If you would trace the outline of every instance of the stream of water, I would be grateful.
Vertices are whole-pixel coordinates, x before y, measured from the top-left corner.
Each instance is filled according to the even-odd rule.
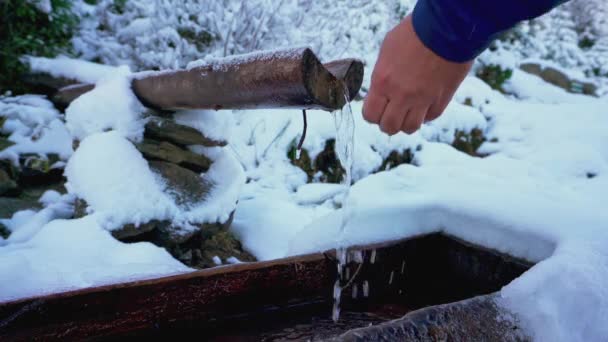
[[[348,282],[348,277],[345,277],[344,270],[347,260],[347,247],[345,241],[345,230],[353,212],[353,206],[349,199],[349,194],[352,181],[352,174],[354,147],[354,136],[355,128],[353,115],[347,90],[346,89],[345,94],[346,105],[340,110],[332,113],[334,120],[336,131],[336,140],[335,147],[336,153],[341,164],[345,171],[342,183],[345,188],[343,193],[342,208],[342,214],[339,232],[339,240],[341,244],[336,250],[338,263],[337,264],[338,275],[335,283],[333,292],[334,302],[332,314],[332,319],[338,322],[340,315],[340,301],[342,289],[342,283]]]

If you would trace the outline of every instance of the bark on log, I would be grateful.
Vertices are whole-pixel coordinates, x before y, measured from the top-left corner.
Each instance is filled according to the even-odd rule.
[[[345,104],[344,89],[348,89],[349,99],[353,99],[359,91],[363,78],[363,63],[354,59],[338,60],[322,65],[310,49],[297,49],[270,53],[264,52],[230,58],[219,62],[176,71],[145,72],[135,76],[132,84],[134,93],[147,107],[163,110],[192,109],[231,109],[276,108],[320,109],[331,111],[341,108]],[[57,90],[52,100],[58,105],[64,107],[79,96],[92,89],[93,85],[74,85]]]
[[[348,97],[349,101],[355,99],[363,82],[364,68],[363,64],[360,60],[354,59],[345,59],[334,61],[324,64],[324,67],[337,78],[343,82],[348,87]]]

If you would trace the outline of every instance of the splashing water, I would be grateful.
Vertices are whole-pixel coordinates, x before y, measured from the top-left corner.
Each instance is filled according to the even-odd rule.
[[[336,131],[336,142],[335,147],[338,158],[345,172],[342,184],[345,186],[342,204],[342,215],[339,233],[339,242],[344,243],[346,225],[353,214],[352,205],[348,200],[352,178],[353,157],[354,149],[354,139],[355,125],[347,89],[345,89],[345,106],[338,112],[333,112]],[[346,263],[346,258],[347,250],[345,244],[338,247],[336,251],[338,262],[337,267],[338,275],[334,287],[334,302],[332,314],[332,320],[338,321],[340,314],[340,302],[342,289],[341,284]]]

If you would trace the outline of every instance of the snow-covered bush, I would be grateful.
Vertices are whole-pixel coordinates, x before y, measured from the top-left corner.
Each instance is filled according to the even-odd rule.
[[[115,0],[99,0],[94,6],[80,1],[76,7],[82,18],[80,33],[73,40],[74,48],[83,58],[113,65],[126,64],[136,70],[183,67],[190,61],[205,58],[220,57],[263,49],[272,49],[296,45],[310,45],[322,58],[331,59],[349,56],[366,56],[377,49],[385,33],[396,23],[401,13],[409,8],[406,1],[339,0],[335,1],[287,0],[274,1],[270,0],[157,0],[153,2],[146,0],[130,0],[123,3],[118,11]]]

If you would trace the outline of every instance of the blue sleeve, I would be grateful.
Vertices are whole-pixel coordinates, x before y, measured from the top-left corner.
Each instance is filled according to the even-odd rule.
[[[418,0],[412,15],[412,19],[415,32],[424,44],[426,46],[438,55],[453,62],[465,62],[473,59],[486,49],[493,40],[502,32],[514,26],[520,21],[537,17],[547,12],[566,0],[422,0]]]

